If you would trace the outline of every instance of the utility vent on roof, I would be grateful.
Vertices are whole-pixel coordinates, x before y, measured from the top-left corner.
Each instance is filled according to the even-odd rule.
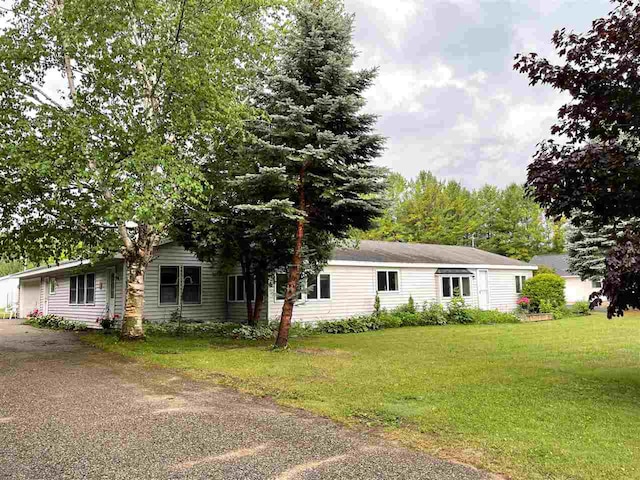
[[[461,268],[439,268],[436,272],[437,275],[472,275],[472,272],[467,269]]]

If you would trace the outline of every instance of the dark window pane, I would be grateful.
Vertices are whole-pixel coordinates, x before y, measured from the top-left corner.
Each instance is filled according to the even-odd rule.
[[[110,273],[110,298],[113,299],[115,298],[116,282],[116,277],[115,273]]]
[[[461,295],[460,284],[460,278],[458,277],[452,277],[452,287],[453,295]]]
[[[91,273],[86,275],[86,304],[93,304],[95,297],[95,274]]]
[[[170,267],[172,266],[167,267],[163,266],[160,273],[160,281],[161,285],[177,285],[178,281],[178,267]]]
[[[377,286],[378,291],[386,291],[388,290],[387,279],[387,272],[383,271],[379,271],[378,273],[377,271],[377,280],[378,288]]]
[[[198,266],[185,266],[183,269],[184,280],[183,287],[183,302],[186,304],[199,304],[201,301],[201,268]]]
[[[466,297],[470,296],[471,294],[470,289],[471,291],[470,284],[470,278],[466,277],[462,277],[462,295]]]
[[[242,276],[237,276],[236,279],[236,289],[237,301],[244,301],[245,299],[244,277]]]
[[[177,300],[178,296],[177,291],[178,288],[177,285],[164,285],[160,287],[160,304],[177,304]]]
[[[284,300],[286,292],[288,280],[288,275],[286,274],[280,273],[276,275],[276,298],[279,300]]]
[[[228,279],[228,301],[232,301],[230,302],[236,301],[236,281],[235,276],[229,276]]]
[[[442,285],[443,297],[451,297],[451,290],[450,277],[442,277]]]
[[[84,304],[85,302],[85,279],[84,275],[81,275],[77,277],[77,303],[80,304]]]
[[[310,299],[318,299],[317,276],[312,276],[307,279],[307,298]]]
[[[328,299],[331,297],[330,276],[331,275],[320,275],[320,298],[324,299]]]
[[[516,276],[515,278],[516,284],[516,293],[520,293],[521,291],[521,284],[520,280],[521,278],[520,276]]]
[[[184,276],[184,285],[199,285],[201,282],[201,268],[197,266],[186,266],[183,268]]]
[[[389,291],[397,291],[398,289],[398,272],[388,272],[389,280]]]
[[[74,277],[70,277],[70,290],[69,303],[71,304],[75,304],[77,300],[76,296],[77,292],[77,277],[73,276]]]

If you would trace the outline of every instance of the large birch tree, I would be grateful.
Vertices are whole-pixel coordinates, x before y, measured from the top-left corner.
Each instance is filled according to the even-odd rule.
[[[143,334],[144,275],[159,240],[166,234],[174,206],[201,193],[199,164],[213,154],[224,133],[240,127],[247,113],[242,88],[258,62],[270,56],[269,22],[265,18],[270,0],[21,0],[2,6],[0,47],[0,253],[39,262],[66,256],[96,258],[120,251],[127,261],[127,292],[121,336],[139,339]]]

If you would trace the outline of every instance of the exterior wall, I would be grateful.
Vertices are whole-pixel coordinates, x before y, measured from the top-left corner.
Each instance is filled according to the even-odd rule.
[[[107,314],[107,297],[108,271],[106,267],[94,267],[75,271],[71,270],[62,272],[42,277],[42,309],[47,313],[63,317],[68,320],[81,321],[87,323],[94,327],[98,318]],[[85,274],[88,273],[95,273],[95,287],[94,302],[91,304],[70,304],[69,297],[70,281],[70,277],[77,274]],[[54,279],[56,283],[55,293],[49,294],[47,279]]]
[[[510,311],[517,307],[516,303],[521,294],[516,292],[515,276],[520,276],[533,277],[533,272],[524,270],[493,270],[489,269],[489,291],[490,309],[505,311]]]
[[[172,313],[178,309],[178,305],[160,305],[160,266],[201,266],[201,305],[182,305],[182,318],[197,321],[224,321],[226,317],[226,277],[218,274],[210,264],[199,261],[196,256],[186,250],[176,243],[170,243],[160,246],[156,257],[149,266],[145,274],[145,291],[144,318],[149,321],[156,322],[165,322],[170,320]]]
[[[0,310],[7,308],[11,309],[12,307],[17,306],[19,299],[19,279],[12,277],[8,277],[0,280]]]
[[[565,296],[567,303],[574,303],[578,301],[588,301],[591,294],[600,289],[593,288],[590,280],[586,281],[582,281],[579,277],[563,277],[565,280]]]

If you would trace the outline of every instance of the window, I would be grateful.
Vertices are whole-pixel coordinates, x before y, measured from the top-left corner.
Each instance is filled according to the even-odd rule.
[[[69,303],[72,304],[76,304],[77,302],[77,278],[76,276],[72,276],[71,278],[70,276],[70,292]]]
[[[442,277],[442,294],[443,298],[450,298],[455,295],[460,295],[463,297],[471,297],[471,281],[470,277]]]
[[[527,277],[525,276],[517,276],[515,277],[516,285],[516,293],[522,293],[523,288]]]
[[[592,280],[591,285],[592,283],[592,288],[597,289],[601,289],[602,287],[602,280]]]
[[[178,305],[178,289],[179,267],[175,266],[160,266],[160,304],[174,305]]]
[[[285,298],[288,282],[288,273],[277,273],[276,276],[276,300],[284,300]],[[302,300],[302,292],[298,288],[297,300]]]
[[[56,291],[56,283],[55,279],[49,279],[48,283],[49,295],[54,295]]]
[[[240,275],[229,275],[228,278],[228,302],[241,302],[245,301],[246,296],[245,295],[246,291],[244,283],[244,276]],[[253,301],[254,292],[251,291],[251,297]]]
[[[78,275],[70,277],[69,302],[71,304],[93,304],[95,301],[95,273],[89,273],[85,275]]]
[[[307,280],[307,299],[311,300],[324,299],[331,299],[331,278],[329,274],[320,274],[320,275],[309,277]]]
[[[85,280],[86,289],[85,300],[87,304],[93,304],[95,301],[95,273],[91,273],[86,275],[86,282]]]
[[[377,291],[399,291],[398,282],[398,271],[377,271]]]
[[[183,304],[201,304],[201,267],[197,266],[183,266]]]

